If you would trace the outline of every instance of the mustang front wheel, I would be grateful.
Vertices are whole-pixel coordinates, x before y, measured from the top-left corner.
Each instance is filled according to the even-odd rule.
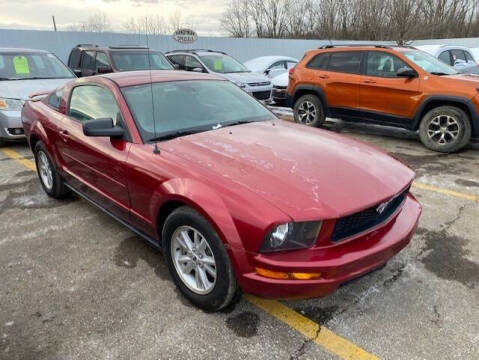
[[[204,217],[190,207],[184,206],[172,212],[165,221],[162,233],[162,241],[163,253],[166,259],[171,274],[175,283],[181,291],[193,304],[207,311],[217,311],[227,306],[235,299],[238,289],[233,270],[227,253],[217,233]]]

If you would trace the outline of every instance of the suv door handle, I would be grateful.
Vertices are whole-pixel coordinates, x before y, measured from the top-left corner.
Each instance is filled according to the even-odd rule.
[[[64,130],[60,131],[59,134],[60,136],[64,142],[67,142],[69,138],[69,134],[68,131]]]
[[[376,81],[369,79],[365,80],[364,79],[363,83],[370,84],[375,84],[376,82]]]
[[[329,76],[324,74],[321,74],[317,76],[320,78],[325,79],[329,78]]]

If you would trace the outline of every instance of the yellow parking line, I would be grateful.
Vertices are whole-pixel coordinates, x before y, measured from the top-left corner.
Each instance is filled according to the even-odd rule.
[[[412,186],[419,189],[436,192],[439,193],[451,196],[468,200],[472,201],[479,202],[479,196],[471,194],[464,193],[447,189],[433,186],[417,182],[413,182]]]
[[[15,160],[29,169],[33,171],[36,171],[36,167],[34,162],[30,160],[25,158],[20,154],[17,152],[8,148],[1,148],[0,150],[9,157]]]
[[[379,358],[369,353],[363,349],[343,338],[337,335],[328,329],[318,324],[281,303],[275,300],[270,300],[258,298],[252,295],[246,294],[244,296],[247,300],[284,323],[289,325],[307,338],[343,359],[356,359],[360,360],[373,359]]]

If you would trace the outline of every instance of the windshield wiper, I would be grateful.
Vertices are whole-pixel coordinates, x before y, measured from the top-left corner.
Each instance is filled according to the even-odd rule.
[[[430,74],[441,76],[446,75],[455,75],[453,74],[449,74],[442,72],[430,72]]]
[[[163,134],[152,138],[147,141],[151,142],[165,140],[173,139],[179,137],[192,134],[202,132],[206,130],[202,130],[194,129],[196,130],[189,129],[191,130],[180,130]]]

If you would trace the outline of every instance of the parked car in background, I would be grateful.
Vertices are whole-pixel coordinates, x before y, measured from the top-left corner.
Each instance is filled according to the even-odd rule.
[[[273,78],[281,74],[286,72],[297,64],[298,60],[294,58],[290,57],[280,56],[262,56],[249,60],[243,64],[250,70],[257,73],[263,74],[269,77],[269,78]]]
[[[479,64],[479,48],[475,47],[477,48],[471,48],[469,49],[473,56],[475,61]]]
[[[16,140],[24,138],[24,132],[20,115],[24,102],[28,100],[30,95],[36,92],[55,89],[76,76],[52,53],[46,51],[31,49],[0,48],[0,145],[2,145],[8,140]]]
[[[417,49],[424,51],[432,55],[442,61],[448,65],[452,66],[455,70],[461,73],[466,73],[479,74],[479,67],[477,62],[474,58],[469,48],[461,46],[453,45],[425,45],[421,46],[416,46]]]
[[[273,85],[272,94],[272,98],[276,105],[281,106],[287,106],[287,91],[289,79],[289,72],[285,72],[277,76],[272,79],[272,87]]]
[[[173,66],[160,51],[152,50],[146,47],[136,46],[114,46],[102,47],[92,44],[79,44],[71,50],[68,61],[68,65],[78,77],[90,76],[98,74],[127,71],[144,70],[150,69],[153,70],[172,70]]]
[[[209,311],[222,309],[236,299],[239,290],[270,297],[317,297],[333,293],[341,284],[381,266],[409,243],[416,229],[421,212],[421,206],[409,191],[414,175],[412,170],[382,151],[361,142],[326,131],[279,120],[259,102],[222,77],[183,71],[146,71],[103,75],[78,80],[67,84],[59,95],[54,92],[45,100],[26,104],[22,113],[23,124],[36,162],[40,182],[48,196],[59,198],[73,191],[86,198],[161,250],[177,288],[194,304]],[[52,98],[59,104],[56,108],[48,105]]]
[[[288,91],[290,103],[294,110],[294,118],[296,122],[314,126],[322,126],[326,116],[351,121],[359,121],[399,127],[419,132],[420,139],[427,148],[441,152],[454,152],[468,144],[471,137],[479,138],[479,78],[469,75],[460,74],[452,68],[426,52],[410,47],[378,46],[328,46],[306,52],[305,57],[290,72]]]
[[[234,83],[241,88],[252,95],[259,100],[270,100],[272,87],[270,79],[263,75],[252,72],[238,61],[225,53],[220,51],[196,49],[189,50],[176,50],[165,53],[168,59],[181,70],[216,74]]]

